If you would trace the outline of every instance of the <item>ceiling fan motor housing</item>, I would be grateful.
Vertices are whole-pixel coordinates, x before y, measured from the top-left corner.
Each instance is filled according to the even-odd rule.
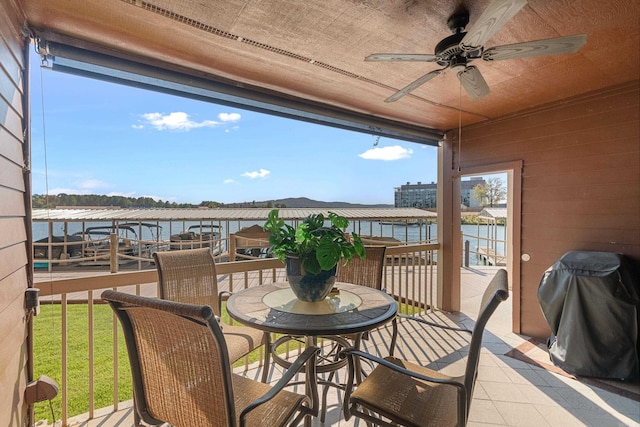
[[[463,39],[467,32],[461,32],[447,37],[439,42],[435,48],[435,54],[437,58],[437,63],[443,66],[448,65],[450,61],[453,57],[461,55],[463,52],[459,45],[460,41]]]
[[[467,63],[470,62],[464,57],[459,55],[454,57],[450,59],[449,66],[450,70],[451,70],[457,74],[464,71],[467,67]]]

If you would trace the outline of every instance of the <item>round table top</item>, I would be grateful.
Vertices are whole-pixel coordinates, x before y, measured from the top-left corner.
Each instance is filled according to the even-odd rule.
[[[286,334],[310,336],[351,334],[371,330],[391,320],[397,313],[397,304],[391,296],[382,291],[362,286],[339,282],[335,283],[339,293],[332,294],[323,301],[314,303],[300,302],[292,292],[287,282],[256,286],[234,293],[227,302],[227,310],[231,318],[244,324],[266,331]]]

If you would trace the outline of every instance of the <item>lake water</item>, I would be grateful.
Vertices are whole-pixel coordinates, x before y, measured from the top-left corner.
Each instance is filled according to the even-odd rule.
[[[365,235],[388,237],[393,237],[403,242],[416,242],[430,240],[434,242],[437,238],[437,223],[407,226],[403,225],[381,224],[377,221],[357,221],[348,228],[348,232],[354,232]],[[504,226],[490,227],[486,225],[462,225],[463,240],[469,240],[471,256],[469,261],[473,266],[481,263],[474,254],[479,246],[491,246],[486,239],[494,236],[498,240],[505,240],[505,231]],[[143,240],[169,240],[171,234],[175,234],[187,229],[192,225],[199,225],[198,221],[181,221],[172,223],[164,222],[157,223],[162,227],[159,238],[156,228],[142,227],[142,233],[140,237]],[[223,236],[236,232],[242,228],[257,224],[262,226],[263,222],[240,221],[229,221],[227,230],[227,224],[222,222],[221,232]],[[33,237],[35,241],[47,238],[47,222],[33,222]],[[71,234],[82,231],[82,223],[69,222],[67,234]],[[53,235],[60,236],[64,234],[63,222],[55,222],[53,226]],[[97,226],[110,226],[111,222],[85,222],[85,228]],[[497,242],[495,246],[499,254],[505,254],[504,242]],[[138,235],[139,229],[137,225],[132,227]]]

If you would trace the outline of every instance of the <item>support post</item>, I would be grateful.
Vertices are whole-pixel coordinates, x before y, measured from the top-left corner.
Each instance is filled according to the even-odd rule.
[[[464,266],[468,268],[469,267],[470,259],[470,252],[469,254],[470,246],[470,242],[469,240],[465,240],[464,251],[465,255],[464,256]]]
[[[110,237],[110,273],[118,273],[118,243],[119,239],[117,234],[111,232]]]

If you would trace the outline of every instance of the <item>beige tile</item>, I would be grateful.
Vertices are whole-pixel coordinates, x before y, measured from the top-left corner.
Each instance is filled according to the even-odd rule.
[[[510,357],[502,355],[498,355],[500,356],[496,356],[498,366],[506,366],[514,368],[525,369],[534,369],[534,366],[520,360]]]
[[[612,394],[606,398],[607,407],[611,408],[611,410],[625,415],[633,419],[640,421],[640,402],[630,399],[624,398],[620,396]]]
[[[584,416],[588,426],[597,427],[636,427],[640,426],[640,423],[637,418],[632,418],[598,411],[594,413],[585,412],[580,414]]]
[[[559,395],[563,398],[563,401],[559,402],[562,406],[573,409],[585,411],[595,411],[600,408],[599,404],[603,401],[594,395],[586,395],[582,392],[572,388],[558,388],[557,391]]]
[[[490,400],[489,396],[484,389],[482,383],[477,381],[474,388],[473,399]]]
[[[512,346],[502,341],[493,343],[489,342],[484,342],[483,340],[483,347],[487,349],[489,351],[495,354],[504,354],[511,350]]]
[[[548,423],[553,426],[572,427],[583,426],[588,425],[579,419],[566,408],[555,405],[538,405],[536,408]]]
[[[517,385],[511,383],[491,382],[482,382],[482,385],[489,398],[495,402],[506,402],[529,403],[527,397],[518,389]]]
[[[542,386],[530,384],[516,384],[516,386],[521,393],[526,397],[527,401],[535,405],[552,405],[556,404],[563,399],[556,390],[548,386]]]
[[[493,402],[508,426],[529,427],[557,426],[559,424],[552,425],[540,414],[533,405],[529,404],[513,402]]]
[[[483,366],[500,367],[504,365],[501,361],[495,354],[488,351],[487,351],[482,350],[480,355],[479,362],[479,366]]]
[[[505,373],[514,384],[529,384],[537,386],[548,386],[547,381],[537,372],[533,370],[529,369],[519,369],[502,369]]]
[[[473,399],[469,415],[469,423],[478,423],[494,425],[505,425],[504,420],[497,410],[493,402],[489,400],[477,399]]]
[[[483,381],[493,382],[512,383],[509,377],[503,369],[498,367],[483,366],[479,366],[478,371],[478,380]]]

